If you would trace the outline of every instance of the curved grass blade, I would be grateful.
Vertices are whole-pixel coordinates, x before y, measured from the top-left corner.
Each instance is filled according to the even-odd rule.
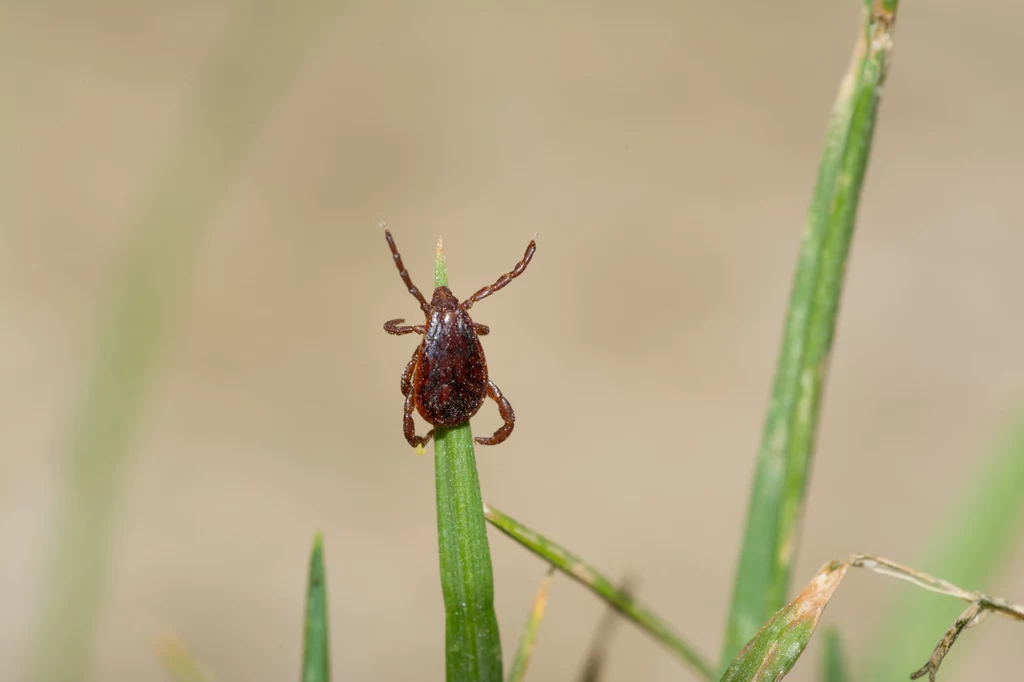
[[[1018,547],[1024,523],[1024,433],[1024,407],[1018,407],[1006,435],[970,485],[963,499],[950,507],[953,514],[938,527],[938,538],[928,556],[918,563],[960,585],[995,585],[998,581],[999,570],[1004,567]],[[957,606],[917,591],[908,591],[895,600],[885,621],[877,630],[875,644],[869,650],[876,654],[870,664],[871,676],[867,679],[885,679],[917,665],[920,652],[928,649],[941,632],[940,624],[951,621],[957,612]],[[956,658],[945,664],[952,668]]]
[[[309,564],[304,635],[304,649],[301,682],[330,682],[329,628],[328,605],[322,542],[322,534],[316,533]]]
[[[130,240],[113,279],[113,295],[100,323],[91,366],[71,423],[63,457],[61,490],[46,562],[39,622],[34,636],[30,678],[38,682],[61,682],[82,677],[88,669],[94,629],[102,599],[113,544],[115,513],[125,467],[129,464],[133,438],[142,415],[148,390],[158,367],[175,308],[211,218],[237,174],[243,160],[306,53],[340,2],[333,0],[305,4],[302,9],[254,0],[245,4],[233,25],[226,31],[203,74],[182,132],[167,143],[167,163],[161,163],[132,223]]]
[[[849,567],[847,562],[833,561],[826,565],[797,597],[773,616],[746,645],[728,667],[720,682],[776,682],[784,677],[794,666],[813,634],[821,615]]]
[[[792,562],[796,553],[800,520],[819,419],[819,412],[838,311],[845,268],[872,140],[882,84],[886,74],[897,0],[864,0],[865,18],[850,67],[837,96],[826,135],[826,145],[800,251],[785,327],[784,336],[749,504],[748,519],[735,582],[722,657],[723,664],[728,660],[786,600]]]
[[[602,679],[613,636],[621,620],[614,609],[607,608],[595,631],[578,678],[578,682],[598,682]],[[635,593],[634,581],[627,577],[616,588],[630,600]]]
[[[825,650],[823,672],[822,678],[824,682],[852,682],[843,653],[841,641],[838,631],[833,628],[825,631]]]
[[[483,509],[486,520],[510,537],[554,566],[560,571],[587,587],[621,614],[670,650],[704,680],[715,680],[713,666],[692,646],[683,641],[664,621],[647,608],[634,600],[631,595],[620,590],[607,577],[573,553],[528,528],[491,506],[484,504]]]
[[[507,682],[522,682],[531,657],[539,628],[545,612],[550,584],[555,568],[550,566],[543,579],[533,602],[528,620],[520,641],[519,647],[511,667]]]
[[[441,580],[446,614],[446,665],[448,682],[502,682],[502,661],[498,625],[493,603],[493,575],[470,423],[466,423],[452,428],[436,427],[434,439],[437,517]],[[447,286],[447,271],[442,248],[439,241],[435,271],[435,286]]]

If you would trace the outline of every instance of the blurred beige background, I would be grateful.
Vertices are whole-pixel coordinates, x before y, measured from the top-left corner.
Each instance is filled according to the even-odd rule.
[[[384,336],[383,321],[418,313],[393,268],[377,221],[387,220],[416,282],[429,288],[435,239],[443,233],[455,294],[464,297],[512,266],[537,230],[538,252],[526,275],[473,311],[493,331],[485,345],[492,374],[517,410],[517,430],[505,445],[478,453],[484,498],[617,575],[638,575],[641,594],[709,655],[717,655],[788,290],[827,115],[859,23],[859,2],[452,2],[350,2],[342,4],[267,121],[206,229],[195,269],[180,299],[117,506],[117,533],[89,681],[168,679],[150,651],[154,637],[175,631],[222,682],[296,679],[305,567],[312,533],[325,531],[336,680],[442,679],[443,613],[438,582],[431,460],[416,457],[401,437],[398,380],[415,341]],[[825,560],[862,550],[909,561],[919,554],[1001,429],[1022,386],[1020,187],[1024,176],[1021,2],[905,2],[854,246],[796,578],[802,584]],[[90,351],[141,198],[180,132],[205,61],[242,2],[101,2],[5,4],[3,11],[4,77],[0,388],[0,680],[24,680],[67,427],[89,369]],[[533,680],[572,680],[603,607],[583,589],[559,577],[529,675]],[[544,566],[504,538],[493,534],[497,606],[507,653],[514,646]],[[854,659],[866,655],[870,631],[902,584],[855,573],[829,608],[825,622],[841,626]],[[1022,666],[1020,626],[994,618],[968,636],[952,680],[1002,679]],[[693,679],[673,658],[630,626],[623,626],[610,656],[607,680]],[[1024,552],[1019,551],[997,584],[974,587],[1024,600]],[[815,645],[790,679],[814,680],[820,649]],[[482,434],[500,423],[490,404],[475,423]]]

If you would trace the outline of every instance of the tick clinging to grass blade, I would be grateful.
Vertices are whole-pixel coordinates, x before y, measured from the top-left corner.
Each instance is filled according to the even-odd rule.
[[[413,408],[432,426],[453,427],[467,421],[476,414],[488,396],[496,402],[504,423],[490,438],[476,437],[476,442],[485,445],[494,445],[503,442],[513,430],[515,418],[512,407],[488,376],[487,365],[479,337],[488,333],[490,328],[473,322],[468,311],[474,304],[501,289],[524,271],[534,255],[536,244],[531,240],[522,260],[493,284],[482,288],[461,304],[447,286],[436,287],[429,303],[411,280],[389,231],[385,229],[385,235],[401,278],[411,294],[416,297],[425,316],[425,325],[403,326],[404,319],[393,319],[384,324],[384,330],[393,335],[415,333],[424,335],[401,377],[401,390],[405,398],[403,421],[404,435],[411,446],[419,448],[428,443],[434,432],[432,428],[424,437],[416,436],[413,418]]]

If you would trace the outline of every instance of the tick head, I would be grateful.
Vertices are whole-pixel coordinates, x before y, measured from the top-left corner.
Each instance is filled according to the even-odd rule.
[[[430,305],[431,308],[441,311],[454,309],[458,307],[459,303],[455,296],[448,287],[443,286],[435,288]]]

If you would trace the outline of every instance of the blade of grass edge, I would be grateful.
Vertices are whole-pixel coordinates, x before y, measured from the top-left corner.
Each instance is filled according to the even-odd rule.
[[[531,611],[524,629],[516,655],[513,661],[506,682],[522,682],[532,654],[540,624],[543,618],[546,609],[548,594],[554,570],[554,566],[549,566],[542,581],[531,607]]]
[[[776,613],[755,635],[729,665],[721,678],[721,682],[778,682],[791,670],[801,655],[814,632],[821,615],[849,568],[848,562],[832,561],[823,568],[799,595]]]
[[[438,536],[441,579],[446,618],[446,665],[448,682],[502,682],[502,656],[498,625],[493,603],[493,575],[470,423],[466,423],[452,428],[436,427],[434,439]],[[439,241],[435,266],[435,286],[447,286],[448,280],[442,246]]]
[[[50,536],[38,616],[32,643],[30,679],[39,682],[60,682],[81,677],[88,669],[94,627],[100,607],[115,529],[115,514],[124,470],[130,459],[132,440],[143,413],[144,401],[158,365],[175,306],[199,248],[202,235],[263,125],[337,5],[335,0],[305,4],[306,11],[259,1],[248,2],[222,37],[203,72],[183,129],[168,143],[165,162],[158,166],[129,232],[131,236],[112,281],[113,295],[97,331],[92,363],[73,417],[63,455],[61,490]]]
[[[316,533],[309,562],[303,645],[302,682],[330,682],[329,623],[326,577],[321,534]]]
[[[846,262],[871,145],[882,83],[886,73],[897,0],[865,0],[865,18],[848,72],[840,88],[826,134],[826,144],[800,250],[777,370],[750,497],[747,523],[737,571],[721,661],[722,667],[786,601],[819,418],[819,411],[837,317]]]
[[[490,505],[484,505],[483,510],[487,521],[511,538],[546,561],[571,578],[587,587],[622,615],[671,651],[703,680],[715,680],[714,667],[695,648],[681,639],[667,623],[628,594],[621,591],[606,576],[572,552],[523,525]]]
[[[983,585],[995,589],[999,572],[1019,545],[1016,540],[1024,527],[1024,426],[1024,405],[1019,405],[1010,419],[1006,433],[999,438],[997,447],[966,488],[961,501],[949,507],[951,513],[940,525],[933,546],[917,564],[959,585]],[[873,675],[866,679],[885,679],[896,673],[912,669],[919,662],[920,652],[930,649],[944,625],[955,616],[960,607],[926,593],[907,591],[895,599],[886,609],[885,624],[876,630],[874,645],[867,649],[875,653],[868,662]],[[953,658],[945,664],[944,670],[952,669],[958,659]],[[961,649],[971,644],[969,640],[960,645]]]
[[[831,628],[825,632],[825,650],[823,660],[823,682],[852,682],[842,648],[841,639],[838,630]]]

